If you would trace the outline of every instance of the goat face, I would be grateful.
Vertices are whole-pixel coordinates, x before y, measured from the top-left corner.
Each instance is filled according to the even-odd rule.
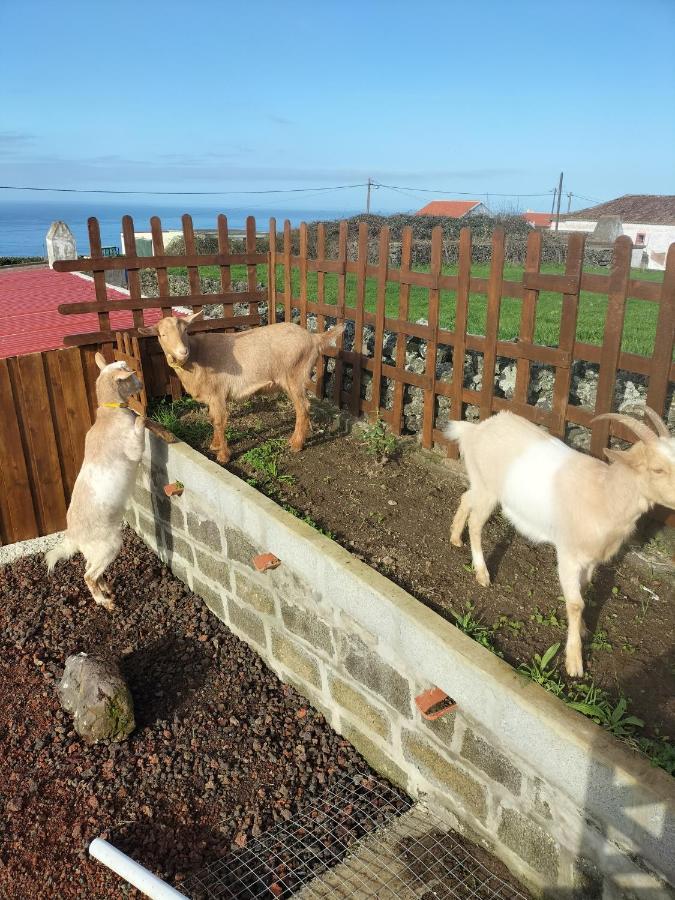
[[[139,377],[129,366],[126,362],[122,361],[107,364],[105,359],[101,353],[97,353],[95,359],[100,372],[97,382],[97,388],[105,386],[112,389],[113,395],[117,395],[122,402],[126,402],[130,396],[139,392],[143,386]]]
[[[669,508],[675,508],[675,438],[661,438],[645,446],[645,454],[646,480],[645,493],[651,501]]]
[[[672,437],[666,424],[651,408],[645,407],[645,421],[641,422],[621,414],[611,413],[595,417],[599,419],[613,419],[623,422],[640,440],[628,451],[605,450],[605,454],[612,461],[629,465],[637,476],[642,494],[653,504],[658,504],[675,509],[675,437]],[[647,426],[647,420],[652,424],[653,430]]]
[[[190,349],[188,333],[188,324],[202,317],[202,311],[186,317],[167,316],[163,318],[154,326],[139,328],[139,334],[146,336],[153,335],[157,336],[161,347],[169,364],[176,367],[182,367],[189,361]]]

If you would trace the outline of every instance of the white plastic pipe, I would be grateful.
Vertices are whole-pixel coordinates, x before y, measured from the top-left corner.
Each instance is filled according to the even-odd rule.
[[[176,890],[130,858],[105,840],[97,837],[90,844],[88,849],[90,854],[152,900],[189,900],[185,895]]]

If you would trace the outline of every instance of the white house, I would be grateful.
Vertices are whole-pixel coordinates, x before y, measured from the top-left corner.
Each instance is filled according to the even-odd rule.
[[[609,216],[619,223],[619,232],[630,237],[634,244],[633,265],[639,265],[645,258],[649,269],[664,269],[666,256],[670,244],[675,243],[675,195],[625,195],[614,200],[572,213],[560,216],[559,231],[594,232],[601,219],[606,223]]]

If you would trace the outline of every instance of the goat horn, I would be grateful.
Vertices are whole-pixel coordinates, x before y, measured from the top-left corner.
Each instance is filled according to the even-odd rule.
[[[653,430],[643,422],[627,415],[616,413],[607,413],[596,416],[591,420],[591,424],[600,420],[612,420],[621,422],[641,440],[646,443],[656,440],[657,436]]]
[[[651,408],[646,405],[644,411],[645,417],[649,419],[660,437],[670,437],[670,433],[668,428],[661,417]]]

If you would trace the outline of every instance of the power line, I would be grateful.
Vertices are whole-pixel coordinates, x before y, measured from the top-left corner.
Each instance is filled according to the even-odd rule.
[[[600,203],[607,202],[596,198],[592,198],[583,196],[582,195],[572,194],[572,196],[578,199],[585,200],[589,202]]]
[[[315,195],[323,193],[369,187],[368,181],[354,184],[300,188],[221,191],[156,191],[101,189],[62,188],[30,186],[0,185],[0,190],[86,194],[131,195],[148,196],[252,196],[289,194],[300,194]],[[371,187],[384,188],[414,199],[422,199],[421,194],[475,197],[482,195],[486,192],[477,191],[467,192],[384,184],[370,179]],[[547,197],[553,195],[555,204],[557,188],[539,193],[500,193],[490,192],[491,197],[522,198]],[[576,194],[571,195],[577,199],[593,203],[601,203],[605,201]]]
[[[442,194],[458,196],[469,196],[473,198],[477,196],[485,195],[485,191],[471,192],[452,191],[436,189],[429,189],[405,186],[399,186],[389,185],[377,182],[378,186],[393,190],[406,191],[414,191],[418,193],[423,193]],[[500,193],[490,192],[490,196],[499,197],[537,197],[550,196],[553,190],[549,190],[544,192],[527,194],[525,193]]]
[[[398,193],[405,196],[419,201],[420,200],[426,199],[418,194],[414,194],[400,188],[392,187],[384,185],[379,185],[379,187],[383,187],[390,190]]]
[[[253,190],[233,191],[151,191],[129,190],[99,189],[57,188],[47,187],[0,185],[0,190],[5,190],[97,194],[132,195],[165,196],[209,196],[232,195],[255,195],[316,192],[326,192],[366,187],[366,183],[343,185],[328,187]]]

